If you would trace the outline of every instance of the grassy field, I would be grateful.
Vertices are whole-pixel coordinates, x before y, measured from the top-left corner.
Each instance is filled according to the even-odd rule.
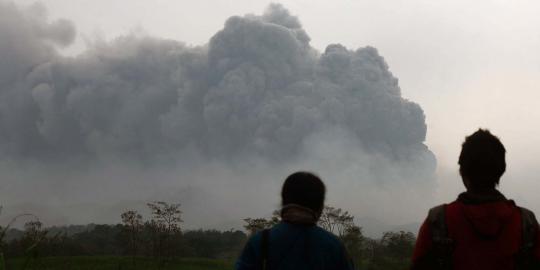
[[[148,258],[137,258],[133,264],[132,258],[124,257],[89,256],[91,257],[50,257],[37,259],[28,261],[24,258],[8,260],[6,266],[6,270],[73,270],[141,270],[145,269],[152,270],[170,270],[174,269],[189,270],[229,270],[233,269],[233,263],[229,261],[208,259],[201,259],[197,258],[189,259],[186,258],[176,259],[161,264],[155,260]]]

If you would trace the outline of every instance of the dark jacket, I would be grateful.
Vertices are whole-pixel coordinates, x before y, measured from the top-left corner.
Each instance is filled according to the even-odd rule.
[[[336,236],[317,226],[296,225],[284,222],[282,222],[271,228],[269,233],[268,258],[268,270],[283,269],[299,270],[306,269],[315,270],[319,269],[345,270],[354,269],[341,242]],[[250,238],[236,264],[236,270],[249,270],[260,269],[262,257],[261,248],[261,244],[262,234],[259,232]]]
[[[517,255],[522,244],[521,211],[512,200],[507,200],[499,191],[494,191],[490,196],[479,197],[466,193],[461,194],[458,199],[445,207],[445,219],[449,238],[453,240],[453,253],[451,254],[453,269],[463,270],[470,269],[510,270],[515,268]],[[420,230],[414,252],[412,263],[412,270],[426,269],[423,264],[428,256],[433,256],[432,233],[430,223],[426,220]],[[540,260],[540,234],[538,234],[535,248],[533,251],[534,257]]]

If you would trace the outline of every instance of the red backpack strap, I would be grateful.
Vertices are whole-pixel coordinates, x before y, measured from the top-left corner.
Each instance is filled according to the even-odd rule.
[[[452,269],[453,256],[452,256],[454,249],[454,241],[449,237],[447,225],[446,220],[446,206],[447,205],[443,204],[430,209],[428,216],[428,221],[431,229],[432,237],[432,251],[431,256],[433,256],[431,261],[435,264],[434,269],[446,270],[447,269]]]

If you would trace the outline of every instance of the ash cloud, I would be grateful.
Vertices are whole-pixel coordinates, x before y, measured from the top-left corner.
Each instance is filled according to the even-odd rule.
[[[127,35],[108,42],[96,43],[76,57],[64,57],[57,50],[68,45],[75,39],[75,26],[67,20],[48,21],[44,7],[40,5],[25,9],[0,0],[0,158],[8,175],[8,184],[19,190],[38,184],[44,201],[51,196],[66,204],[73,200],[49,190],[42,182],[57,181],[59,186],[76,185],[69,191],[75,193],[101,186],[110,186],[101,202],[167,196],[173,198],[183,190],[204,190],[202,197],[209,198],[218,206],[229,199],[231,208],[239,205],[231,200],[248,203],[238,186],[277,185],[291,170],[312,169],[326,177],[330,187],[346,193],[350,198],[334,198],[345,207],[361,213],[367,200],[381,201],[387,199],[388,190],[416,185],[428,190],[434,186],[435,157],[424,144],[426,133],[425,115],[419,105],[402,97],[397,78],[392,75],[386,62],[372,46],[352,50],[338,44],[329,45],[323,53],[310,47],[310,39],[297,18],[280,5],[270,5],[263,15],[234,16],[203,46],[191,47],[177,41],[145,36]],[[256,214],[269,202],[274,202],[278,193],[265,196],[249,214]],[[140,184],[141,190],[126,192],[112,183]],[[201,224],[220,224],[203,214],[198,216]],[[185,203],[187,209],[194,208],[203,198],[196,198]],[[175,182],[178,193],[170,194],[158,187],[173,187]],[[42,179],[28,179],[32,173],[17,173],[28,168]],[[123,173],[111,173],[121,178],[109,179],[103,175],[119,170]],[[361,189],[355,193],[346,191],[349,186]],[[243,218],[242,209],[238,209],[234,218]],[[150,186],[154,188],[153,195],[144,195]],[[31,197],[17,200],[27,204]],[[132,177],[140,174],[143,170],[146,177]]]

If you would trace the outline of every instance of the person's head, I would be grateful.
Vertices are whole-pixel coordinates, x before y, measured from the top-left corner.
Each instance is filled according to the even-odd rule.
[[[287,177],[283,185],[281,193],[282,201],[282,205],[296,204],[310,209],[318,213],[323,211],[326,189],[324,184],[320,178],[314,174],[309,172],[295,172]]]
[[[489,130],[481,129],[465,138],[459,158],[460,172],[464,183],[467,189],[473,191],[494,189],[499,183],[501,177],[505,171],[506,167],[505,156],[506,151],[503,145],[498,138],[490,133]]]

